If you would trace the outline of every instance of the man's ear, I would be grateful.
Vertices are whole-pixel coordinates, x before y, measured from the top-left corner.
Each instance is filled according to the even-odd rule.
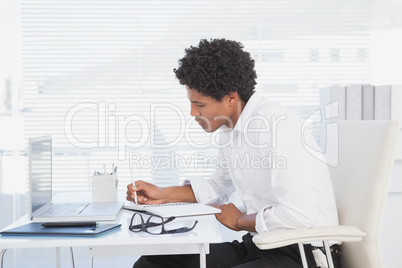
[[[229,105],[236,105],[239,99],[239,96],[237,92],[230,92],[227,94],[228,100]]]

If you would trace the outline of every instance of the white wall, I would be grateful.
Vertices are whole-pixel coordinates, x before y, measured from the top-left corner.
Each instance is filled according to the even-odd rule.
[[[391,186],[387,205],[385,211],[383,226],[382,225],[381,239],[383,254],[385,265],[386,268],[398,268],[402,267],[402,258],[400,242],[402,241],[402,228],[401,230],[402,222],[402,159],[396,160],[392,176]]]
[[[398,268],[402,267],[402,255],[400,251],[400,243],[402,240],[402,228],[401,230],[402,222],[402,104],[402,86],[393,86],[392,92],[391,115],[391,119],[394,120],[399,121],[400,129],[399,143],[397,147],[396,158],[391,180],[390,189],[387,206],[386,206],[381,236],[382,247],[385,267],[390,268]]]

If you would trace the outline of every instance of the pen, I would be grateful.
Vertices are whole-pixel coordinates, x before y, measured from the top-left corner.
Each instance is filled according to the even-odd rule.
[[[131,170],[132,183],[133,187],[135,186],[135,182],[134,177],[133,169],[131,166],[130,170]],[[138,204],[137,195],[136,191],[134,191],[134,198],[135,204]]]

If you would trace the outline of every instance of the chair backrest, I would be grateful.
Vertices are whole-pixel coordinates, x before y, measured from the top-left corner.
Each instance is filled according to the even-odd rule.
[[[383,263],[379,237],[384,208],[388,195],[390,177],[394,161],[394,157],[398,134],[398,123],[394,121],[339,121],[338,165],[330,168],[331,177],[333,182],[339,216],[340,224],[356,226],[368,235],[361,242],[347,243],[342,244],[342,262],[343,268],[383,268]]]

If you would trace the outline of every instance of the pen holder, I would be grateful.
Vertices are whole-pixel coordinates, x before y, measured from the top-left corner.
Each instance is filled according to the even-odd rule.
[[[118,193],[117,189],[118,185],[118,178],[117,173],[113,173],[115,174],[107,174],[93,175],[92,178],[92,201],[95,202],[108,202],[117,201],[118,197]]]

